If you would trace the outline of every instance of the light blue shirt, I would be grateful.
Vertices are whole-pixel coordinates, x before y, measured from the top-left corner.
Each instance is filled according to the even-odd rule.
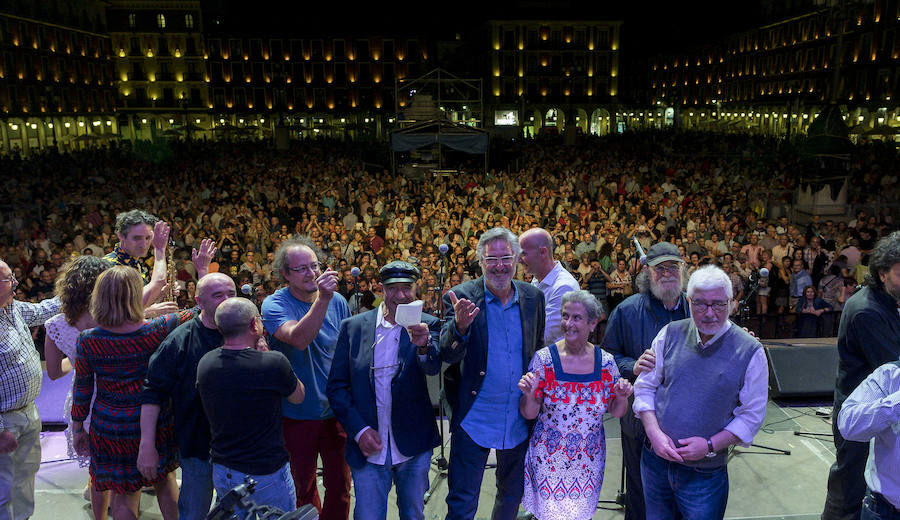
[[[803,292],[804,288],[809,285],[813,285],[811,277],[806,270],[802,270],[798,273],[791,274],[789,290],[791,297],[800,298],[804,297]]]
[[[341,321],[351,316],[346,300],[339,293],[335,293],[329,303],[323,323],[318,334],[310,345],[304,350],[298,350],[291,345],[277,340],[274,336],[275,331],[287,321],[299,321],[310,309],[312,304],[297,299],[290,292],[288,287],[284,287],[267,297],[262,304],[262,316],[264,327],[270,336],[269,343],[271,348],[282,353],[288,358],[295,373],[305,387],[306,397],[301,404],[293,404],[284,399],[283,404],[283,416],[298,420],[318,420],[333,417],[325,391],[335,349]]]
[[[485,287],[485,314],[488,336],[486,373],[478,395],[460,425],[474,442],[485,448],[510,449],[524,442],[528,436],[528,425],[519,412],[520,392],[517,385],[523,374],[523,360],[522,356],[523,342],[521,316],[517,290],[513,284],[513,298],[505,305]]]

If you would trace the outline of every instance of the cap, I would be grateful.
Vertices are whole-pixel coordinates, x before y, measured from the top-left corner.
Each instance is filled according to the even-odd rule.
[[[401,283],[414,283],[420,278],[420,272],[418,268],[411,264],[404,261],[396,260],[390,262],[382,267],[379,272],[379,278],[382,284]]]
[[[654,266],[666,261],[670,261],[685,262],[678,248],[670,242],[659,242],[650,247],[646,255],[647,265]]]

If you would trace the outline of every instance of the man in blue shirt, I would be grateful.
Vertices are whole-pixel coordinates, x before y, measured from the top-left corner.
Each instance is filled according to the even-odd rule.
[[[531,425],[519,414],[517,384],[536,350],[543,345],[545,303],[543,293],[531,284],[512,280],[521,250],[516,236],[506,228],[493,228],[482,235],[477,246],[477,256],[484,276],[456,286],[444,296],[446,315],[440,338],[441,358],[450,365],[445,373],[445,392],[453,413],[450,428],[452,433],[449,469],[448,520],[473,519],[476,513],[485,463],[492,448],[496,450],[496,497],[491,520],[515,520],[523,493],[524,477],[524,459]]]
[[[326,395],[326,387],[341,321],[351,315],[346,301],[337,291],[338,273],[328,268],[322,273],[320,261],[322,257],[309,239],[296,237],[284,241],[275,254],[273,269],[281,274],[288,285],[266,298],[262,306],[263,323],[268,333],[273,336],[271,347],[281,352],[288,358],[297,376],[306,385],[306,399],[300,404],[283,403],[283,430],[297,496],[297,507],[311,503],[319,510],[323,520],[345,520],[349,514],[350,471],[345,459],[346,435],[331,410]],[[321,455],[323,463],[323,479],[326,492],[324,506],[320,500],[316,484],[317,459]]]
[[[806,287],[813,285],[812,279],[808,272],[803,267],[803,261],[799,259],[795,259],[792,263],[792,273],[790,279],[789,289],[790,299],[790,309],[796,308],[797,303],[803,296],[803,292]]]

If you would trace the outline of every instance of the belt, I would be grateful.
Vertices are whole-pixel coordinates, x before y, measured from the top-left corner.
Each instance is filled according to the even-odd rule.
[[[865,502],[866,506],[874,513],[884,518],[900,519],[900,509],[897,508],[880,494],[871,490],[867,490],[867,495]]]

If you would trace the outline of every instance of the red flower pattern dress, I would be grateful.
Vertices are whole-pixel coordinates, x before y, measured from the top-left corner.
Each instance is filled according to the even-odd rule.
[[[605,434],[603,426],[603,416],[610,400],[614,398],[613,388],[619,374],[612,355],[594,346],[594,372],[586,374],[567,374],[562,369],[558,349],[555,344],[537,351],[528,370],[534,372],[541,380],[539,391],[543,398],[535,427],[530,438],[525,460],[525,482],[522,506],[541,520],[563,519],[568,520],[590,519],[594,515],[601,489],[605,465]]]

